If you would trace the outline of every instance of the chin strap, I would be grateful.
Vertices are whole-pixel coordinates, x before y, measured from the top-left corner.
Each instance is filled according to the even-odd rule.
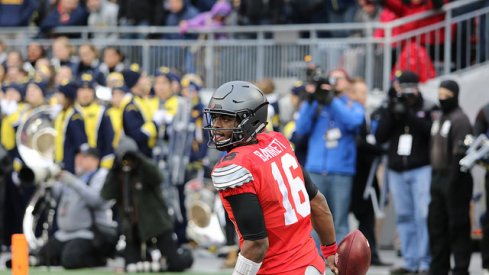
[[[246,258],[239,253],[236,265],[232,274],[233,275],[256,275],[260,268],[262,263],[256,263]]]

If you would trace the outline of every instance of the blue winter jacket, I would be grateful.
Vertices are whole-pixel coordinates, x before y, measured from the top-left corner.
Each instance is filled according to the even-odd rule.
[[[184,5],[181,11],[177,13],[172,13],[170,12],[167,16],[165,24],[167,26],[178,26],[182,20],[188,20],[198,15],[198,11],[195,7],[190,4],[188,0],[184,0]],[[198,35],[196,34],[186,34],[173,33],[169,34],[165,34],[164,37],[166,39],[196,39]]]
[[[47,31],[56,27],[61,26],[86,26],[89,14],[85,8],[79,5],[70,15],[70,17],[68,21],[64,23],[60,22],[60,14],[58,9],[53,9],[43,20],[40,25],[41,31]]]
[[[15,0],[11,1],[4,1],[5,3],[0,2],[0,27],[9,27],[26,26],[28,25],[33,13],[38,7],[38,1],[32,0]]]
[[[315,173],[326,173],[348,175],[355,175],[356,153],[356,136],[363,121],[365,112],[363,106],[356,102],[352,101],[346,96],[342,96],[334,98],[331,104],[320,107],[316,101],[311,102],[313,103],[305,102],[302,106],[296,124],[296,132],[298,135],[309,136],[308,146],[308,150],[305,167],[307,171]],[[336,146],[327,148],[325,136],[326,136],[328,129],[339,128],[341,135]]]

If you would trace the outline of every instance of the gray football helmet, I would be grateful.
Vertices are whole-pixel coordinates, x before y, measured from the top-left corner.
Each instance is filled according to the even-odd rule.
[[[268,103],[267,99],[261,90],[251,83],[244,81],[231,81],[220,86],[213,94],[207,108],[204,109],[204,114],[207,124],[204,129],[209,130],[210,137],[208,147],[213,147],[219,150],[228,150],[232,148],[249,142],[266,127],[267,123],[268,107]],[[238,125],[234,128],[227,129],[221,128],[215,128],[212,123],[214,115],[226,115],[235,117]],[[212,133],[213,130],[233,130],[232,137],[227,141],[215,143]]]

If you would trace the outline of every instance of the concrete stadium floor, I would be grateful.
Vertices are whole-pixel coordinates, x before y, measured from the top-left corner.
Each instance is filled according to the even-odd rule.
[[[224,259],[216,256],[215,254],[203,249],[194,250],[195,263],[190,271],[182,274],[210,274],[229,275],[232,273],[232,269],[222,269],[221,267]],[[369,269],[368,275],[388,275],[390,268],[394,267],[401,266],[403,262],[401,258],[397,257],[395,251],[391,250],[381,250],[381,257],[384,262],[392,263],[394,265],[390,267],[376,267],[374,266]],[[107,267],[97,268],[96,270],[101,272],[101,274],[119,273],[123,265],[123,262],[121,258],[109,261]],[[470,274],[477,275],[482,275],[483,273],[481,266],[481,257],[479,252],[473,253],[470,268]],[[10,274],[9,270],[6,270],[4,263],[10,256],[9,254],[5,253],[0,256],[0,274]],[[30,274],[51,274],[45,269],[36,269],[36,271]],[[64,271],[63,274],[82,274],[75,271]],[[52,274],[59,274],[60,268],[54,268]],[[97,274],[97,272],[93,272],[92,274]]]

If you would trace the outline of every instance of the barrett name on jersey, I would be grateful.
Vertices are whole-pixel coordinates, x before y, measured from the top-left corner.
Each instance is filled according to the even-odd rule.
[[[287,139],[281,133],[271,132],[258,134],[256,143],[245,146],[235,147],[216,165],[212,173],[212,177],[215,187],[218,191],[224,206],[236,228],[238,227],[229,202],[226,198],[239,194],[250,193],[257,196],[263,212],[269,244],[263,263],[258,274],[287,274],[294,275],[308,266],[314,266],[322,273],[325,269],[324,261],[317,252],[314,241],[310,235],[312,228],[310,217],[311,209],[302,170]],[[244,241],[241,233],[237,228],[241,247]]]

